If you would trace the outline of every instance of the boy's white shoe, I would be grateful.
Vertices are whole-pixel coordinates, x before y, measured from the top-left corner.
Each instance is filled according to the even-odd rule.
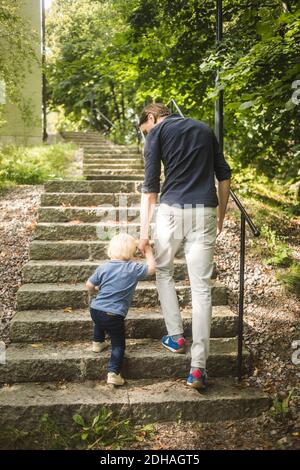
[[[105,349],[110,345],[108,343],[104,341],[105,342],[93,342],[92,345],[92,351],[96,353],[102,352]]]
[[[123,377],[119,374],[117,374],[113,372],[108,372],[107,380],[107,384],[120,385],[118,386],[124,385],[125,381]]]

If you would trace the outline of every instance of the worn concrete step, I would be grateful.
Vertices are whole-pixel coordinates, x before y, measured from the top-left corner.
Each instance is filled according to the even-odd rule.
[[[87,181],[88,180],[116,180],[116,179],[125,181],[142,182],[144,179],[144,173],[142,174],[134,174],[130,175],[126,174],[122,175],[119,172],[114,175],[115,174],[102,174],[104,173],[99,174],[99,172],[90,172],[89,170],[88,175],[86,172],[84,175]]]
[[[95,150],[83,148],[84,157],[87,158],[100,158],[98,159],[107,158],[114,158],[117,160],[127,159],[128,158],[143,159],[143,155],[141,154],[142,153],[130,151],[132,152],[118,150],[114,151],[106,149],[93,149]]]
[[[198,422],[213,422],[251,418],[256,417],[270,408],[271,400],[269,396],[258,389],[239,386],[233,378],[212,379],[206,392],[201,393],[187,386],[184,380],[169,379],[156,381],[148,380],[138,380],[128,381],[125,386],[113,389],[99,380],[80,383],[24,383],[5,386],[0,389],[0,419],[2,448],[7,448],[5,440],[6,430],[17,429],[24,432],[39,428],[43,415],[48,414],[50,420],[60,429],[68,429],[70,433],[78,432],[79,428],[75,424],[73,418],[74,414],[80,414],[88,424],[98,415],[100,409],[106,408],[111,410],[115,419],[123,420],[129,418],[139,424],[179,420]],[[30,448],[30,444],[25,441],[24,445],[26,449]],[[10,434],[8,443],[10,446],[12,437]]]
[[[84,137],[91,136],[97,136],[97,137],[105,139],[105,136],[101,133],[95,130],[83,130],[79,131],[71,130],[68,131],[66,130],[62,131],[61,130],[61,135],[64,136],[86,136]]]
[[[122,221],[120,222],[127,223],[133,222],[140,223],[140,207],[139,205],[127,207],[113,207],[110,205],[102,204],[96,207],[75,207],[77,206],[69,207],[39,207],[38,214],[39,222],[70,222],[74,221],[87,222],[102,222],[106,221],[109,223]]]
[[[116,177],[116,179],[132,179],[130,180],[138,179],[136,180],[144,179],[144,173],[139,170],[126,168],[124,169],[117,169],[119,168],[113,169],[110,168],[106,169],[90,169],[83,167],[83,175],[90,178],[93,176],[97,179],[103,177],[104,179],[108,178],[112,179],[112,178]]]
[[[86,206],[95,207],[100,205],[107,204],[116,207],[120,206],[124,207],[133,205],[138,206],[141,200],[141,195],[138,193],[72,193],[61,193],[43,193],[41,196],[41,206],[82,206],[80,207]]]
[[[111,163],[107,163],[97,162],[89,163],[84,161],[83,163],[83,167],[85,171],[92,170],[104,170],[108,169],[115,170],[125,170],[127,169],[131,171],[134,170],[143,170],[143,166],[142,163],[118,163],[118,162],[113,164]]]
[[[97,157],[91,156],[85,156],[83,159],[83,163],[86,164],[98,163],[101,164],[103,163],[108,164],[119,164],[123,165],[132,164],[143,164],[144,162],[142,158],[138,158],[124,157],[122,159],[114,158],[108,157],[110,158]]]
[[[51,381],[63,380],[70,381],[78,381],[104,379],[107,372],[107,366],[110,355],[110,349],[106,350],[99,354],[92,352],[91,341],[85,342],[76,342],[38,343],[33,344],[17,343],[11,343],[6,351],[6,361],[4,365],[0,365],[0,383]],[[187,377],[191,360],[189,343],[186,354],[175,354],[165,349],[159,340],[147,339],[126,339],[126,350],[122,372],[126,379],[155,379],[178,377]],[[207,364],[208,375],[212,377],[218,377],[235,376],[237,372],[237,338],[212,338],[210,342],[210,354]],[[243,373],[248,372],[250,361],[249,351],[243,350]]]
[[[108,222],[82,223],[76,220],[66,223],[44,223],[42,222],[37,224],[33,237],[36,240],[97,240],[102,241],[109,240],[121,230],[125,231],[136,238],[139,238],[140,224],[136,223],[129,223],[125,224],[119,223],[113,223],[109,224]],[[149,232],[153,239],[154,227],[152,222]]]
[[[127,158],[131,156],[133,157],[131,158],[142,158],[143,156],[142,152],[136,149],[111,148],[107,147],[96,146],[92,148],[88,148],[85,144],[84,149],[84,156],[92,156],[97,155],[101,157],[105,155],[110,155],[112,159],[114,157]]]
[[[35,240],[30,243],[29,252],[30,259],[35,260],[90,260],[105,259],[107,256],[108,241],[87,241],[65,240],[58,241],[40,240]],[[181,246],[176,256],[181,259],[184,255],[183,250]]]
[[[97,260],[89,261],[79,260],[81,261],[59,260],[31,260],[23,267],[22,274],[22,279],[23,283],[33,283],[80,282],[85,282],[90,275],[94,272],[97,267],[109,261],[108,259],[104,258]],[[176,259],[174,263],[174,276],[175,280],[182,280],[187,279],[188,274],[186,266],[185,260]],[[145,258],[136,258],[136,261],[141,262],[145,262]],[[148,279],[155,279],[155,274]],[[214,272],[214,279],[216,276],[216,272]]]
[[[97,144],[93,144],[85,143],[84,148],[87,153],[95,151],[99,153],[110,153],[120,155],[131,153],[134,155],[138,154],[139,156],[142,152],[136,147],[125,147],[121,145],[117,145]]]
[[[84,155],[83,160],[83,164],[90,163],[97,163],[101,164],[104,163],[108,164],[112,163],[119,164],[139,164],[144,165],[144,161],[142,157],[138,155],[134,156],[135,155],[126,155],[121,157],[117,155],[108,155],[104,154],[98,155],[94,155],[90,154],[92,155]]]
[[[93,143],[97,144],[106,145],[106,141],[104,137],[105,136],[91,135],[92,134],[86,135],[78,135],[72,134],[74,135],[65,135],[63,136],[65,140],[70,140],[84,142],[89,143]]]
[[[32,283],[22,285],[17,293],[17,310],[45,309],[74,307],[75,308],[86,308],[89,304],[89,297],[84,283],[73,284],[63,283]],[[157,307],[159,303],[157,290],[155,282],[145,281],[139,281],[133,297],[132,307]],[[180,307],[191,307],[191,290],[188,281],[176,282],[176,290]],[[213,305],[227,305],[227,290],[225,286],[216,281],[212,280],[212,299]]]
[[[86,181],[62,180],[53,180],[45,183],[44,186],[46,192],[80,193],[84,192],[87,193],[139,193],[140,183],[133,181],[128,181],[114,180],[112,181],[104,180]]]
[[[81,146],[87,145],[100,146],[106,145],[104,141],[100,138],[100,139],[96,137],[89,137],[85,138],[77,137],[65,137],[64,139],[65,141],[74,143]]]
[[[10,325],[10,341],[19,343],[23,342],[28,343],[55,341],[86,341],[92,339],[93,323],[91,319],[89,309],[75,309],[36,310],[20,311],[15,314]],[[163,317],[159,308],[131,308],[126,318],[126,336],[129,338],[147,338],[160,339],[167,333]],[[224,338],[237,336],[238,320],[238,316],[232,312],[229,306],[214,306],[213,309],[211,329],[211,337],[214,338],[222,337]],[[183,319],[184,331],[187,337],[191,337],[191,325],[192,311],[189,309],[182,309],[181,314]]]

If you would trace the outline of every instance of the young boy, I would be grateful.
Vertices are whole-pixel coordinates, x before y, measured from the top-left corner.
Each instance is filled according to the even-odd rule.
[[[135,289],[139,280],[145,280],[150,275],[155,274],[155,262],[151,246],[147,245],[145,251],[146,263],[139,263],[132,260],[136,253],[137,245],[137,240],[126,233],[122,233],[113,237],[109,243],[108,254],[110,261],[98,267],[92,276],[87,281],[86,286],[90,294],[98,293],[93,299],[90,306],[90,311],[92,319],[94,323],[94,331],[93,352],[100,352],[105,349],[108,345],[105,341],[105,332],[110,336],[112,349],[110,360],[108,366],[107,384],[123,385],[125,381],[120,374],[124,356],[125,348],[125,326],[124,321],[130,307]]]

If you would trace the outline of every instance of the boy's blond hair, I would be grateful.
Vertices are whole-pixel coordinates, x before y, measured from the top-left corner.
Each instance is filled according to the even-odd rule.
[[[118,259],[129,260],[133,258],[136,252],[137,244],[137,240],[129,234],[125,233],[121,233],[114,236],[111,240],[108,247],[108,254],[109,258],[113,259]]]

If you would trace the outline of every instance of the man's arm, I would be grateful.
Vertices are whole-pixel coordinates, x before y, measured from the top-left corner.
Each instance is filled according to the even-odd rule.
[[[149,242],[149,227],[154,213],[158,195],[160,191],[161,156],[160,151],[159,135],[154,128],[147,137],[146,139],[144,151],[145,176],[142,190],[140,212],[140,221],[141,225],[140,230],[140,241],[138,245],[139,250],[144,254],[145,247]]]
[[[221,233],[225,216],[230,192],[231,176],[231,169],[224,157],[224,153],[220,151],[218,141],[213,131],[212,132],[213,137],[214,159],[214,169],[216,177],[218,181],[218,197],[219,203],[217,211],[218,221],[218,227],[217,236]]]
[[[217,215],[218,219],[217,226],[218,227],[217,236],[221,233],[223,227],[223,223],[225,216],[228,201],[230,192],[230,186],[231,180],[229,179],[227,180],[223,180],[218,182],[218,194],[219,204],[217,210]]]
[[[139,250],[144,254],[145,247],[149,242],[149,229],[152,218],[154,213],[157,200],[158,193],[142,193],[141,199],[140,216],[141,223],[140,232],[140,240],[138,246]]]

